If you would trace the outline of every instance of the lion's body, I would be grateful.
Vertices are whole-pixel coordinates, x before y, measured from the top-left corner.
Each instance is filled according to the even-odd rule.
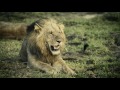
[[[26,31],[27,25],[23,23],[16,23],[4,22],[0,22],[0,38],[3,39],[17,39],[18,40],[23,39],[26,34]]]
[[[69,74],[75,74],[73,70],[68,67],[63,60],[61,56],[61,54],[64,48],[66,40],[65,36],[64,31],[63,32],[64,27],[63,25],[56,22],[55,20],[51,19],[42,19],[44,20],[40,20],[30,25],[31,29],[30,28],[27,30],[31,31],[29,33],[24,40],[22,46],[20,53],[20,56],[23,61],[28,61],[28,65],[33,67],[36,68],[40,69],[48,73],[54,73],[54,74],[58,72],[63,71]]]

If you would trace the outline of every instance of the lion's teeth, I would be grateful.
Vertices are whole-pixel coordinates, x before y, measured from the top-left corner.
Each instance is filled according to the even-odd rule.
[[[51,46],[51,50],[55,51],[59,50],[59,47],[57,47]]]

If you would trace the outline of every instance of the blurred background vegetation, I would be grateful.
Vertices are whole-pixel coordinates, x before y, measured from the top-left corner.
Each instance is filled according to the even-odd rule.
[[[120,12],[0,12],[0,21],[22,21],[27,18],[40,18],[49,17],[58,16],[62,16],[63,14],[63,16],[67,14],[78,14],[84,16],[82,15],[91,14],[104,14],[103,17],[105,19],[113,21],[119,21],[120,19]]]

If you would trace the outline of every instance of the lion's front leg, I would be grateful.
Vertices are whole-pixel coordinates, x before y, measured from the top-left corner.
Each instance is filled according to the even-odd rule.
[[[39,60],[36,60],[35,56],[31,54],[29,50],[27,50],[28,58],[28,64],[33,67],[44,71],[47,73],[52,74],[57,74],[57,72],[55,68],[50,65]]]
[[[68,74],[72,75],[76,75],[76,74],[72,69],[68,67],[68,64],[67,66],[65,62],[61,57],[61,59],[56,61],[53,65],[53,67],[55,67],[58,71],[62,71]]]

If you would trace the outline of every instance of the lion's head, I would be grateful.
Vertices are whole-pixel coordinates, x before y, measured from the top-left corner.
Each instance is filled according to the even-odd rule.
[[[31,43],[35,43],[39,50],[42,54],[48,54],[48,53],[54,56],[57,55],[59,55],[63,49],[65,45],[66,40],[64,32],[63,28],[64,30],[64,25],[56,22],[55,20],[51,19],[42,19],[44,20],[39,20],[33,24],[34,28],[33,32],[31,34],[30,41],[34,41]],[[35,38],[37,39],[31,40],[32,39]]]

